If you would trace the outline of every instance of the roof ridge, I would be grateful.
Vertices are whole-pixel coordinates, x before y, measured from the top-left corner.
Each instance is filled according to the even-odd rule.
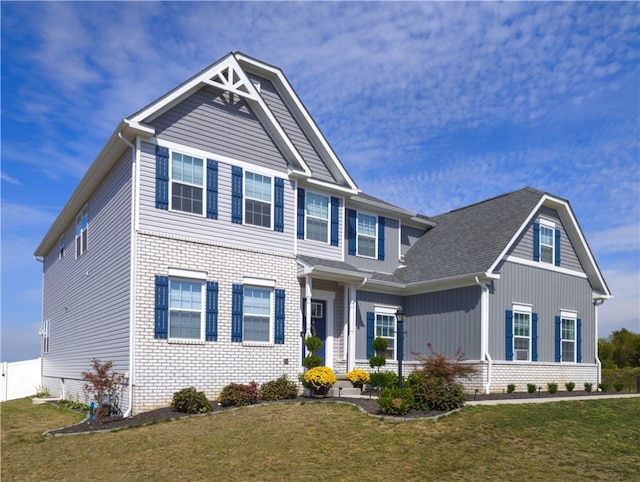
[[[432,219],[468,209],[479,205],[494,201],[498,199],[502,198],[518,193],[526,191],[534,193],[541,195],[544,195],[544,192],[530,186],[526,186],[526,187],[509,192],[497,195],[490,198],[486,199],[467,205],[459,207],[432,217]]]

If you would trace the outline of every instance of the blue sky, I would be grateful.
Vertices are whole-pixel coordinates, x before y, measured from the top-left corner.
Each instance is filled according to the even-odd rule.
[[[280,67],[361,189],[393,203],[431,216],[529,185],[569,200],[614,297],[600,308],[600,337],[624,327],[640,333],[640,4],[636,2],[586,3],[279,3],[275,2],[221,3],[123,3],[1,2],[2,130],[1,134],[2,264],[2,362],[39,357],[41,305],[41,265],[32,258],[35,248],[117,123],[229,52],[238,51]]]

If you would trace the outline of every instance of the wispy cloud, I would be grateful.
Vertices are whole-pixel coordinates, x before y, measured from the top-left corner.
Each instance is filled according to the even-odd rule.
[[[17,185],[21,185],[21,182],[4,172],[0,172],[0,179],[10,184]]]

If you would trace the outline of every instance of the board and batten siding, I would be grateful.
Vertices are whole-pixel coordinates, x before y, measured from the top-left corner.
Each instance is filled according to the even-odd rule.
[[[349,255],[349,249],[348,230],[344,228],[344,234],[342,239],[345,262],[357,268],[369,271],[374,271],[391,274],[399,267],[400,262],[399,258],[400,250],[399,221],[396,219],[385,217],[385,259],[381,260],[354,255]],[[366,214],[375,214],[370,212]],[[345,221],[342,225],[346,225]]]
[[[526,228],[515,243],[513,247],[507,255],[512,256],[530,261],[533,260],[533,224],[542,218],[555,222],[555,229],[560,230],[560,257],[561,255],[560,267],[580,272],[584,272],[574,248],[569,239],[559,217],[557,212],[549,207],[542,206],[533,218],[533,220]]]
[[[425,229],[408,226],[403,224],[401,227],[401,255],[405,255],[407,252],[415,243],[418,240],[426,233]]]
[[[63,378],[69,383],[76,383],[71,395],[82,396],[80,385],[81,373],[91,369],[91,358],[99,358],[102,362],[110,361],[114,362],[114,370],[121,374],[129,370],[129,357],[131,213],[131,151],[120,159],[88,201],[88,248],[77,260],[75,254],[75,220],[65,230],[66,253],[60,260],[57,242],[45,257],[43,276],[43,320],[50,320],[50,352],[43,355],[43,376],[51,386],[52,394],[59,395],[60,383],[53,380]]]
[[[218,165],[218,219],[211,219],[201,215],[156,208],[155,145],[148,143],[141,143],[140,168],[140,212],[139,217],[140,229],[151,232],[216,242],[231,245],[236,245],[268,251],[293,253],[295,226],[294,204],[295,192],[293,184],[284,176],[284,232],[278,232],[271,229],[231,222],[231,204],[232,200],[231,187],[232,166],[220,161]],[[208,158],[217,159],[213,153]]]
[[[251,76],[252,80],[259,83],[260,87],[260,94],[282,128],[311,170],[314,178],[332,183],[336,182],[335,178],[322,160],[320,156],[307,137],[271,82],[263,78],[255,76]]]
[[[499,268],[500,279],[495,281],[489,304],[489,352],[494,360],[505,360],[506,338],[505,312],[512,309],[513,303],[529,304],[538,316],[538,362],[555,362],[555,334],[554,329],[555,317],[560,315],[561,310],[575,311],[578,318],[582,319],[582,363],[595,363],[595,314],[592,299],[592,291],[589,281],[585,278],[560,273],[545,269],[506,262]]]
[[[356,295],[357,302],[356,319],[356,352],[355,350],[356,359],[367,360],[367,334],[366,330],[367,312],[374,312],[376,306],[398,307],[403,306],[404,297],[397,295],[379,293],[364,291],[358,291]]]
[[[157,137],[188,146],[219,154],[276,170],[285,171],[287,167],[287,162],[261,123],[243,99],[236,95],[208,86],[199,90],[180,103],[149,123],[155,127]]]
[[[406,344],[405,357],[408,361],[417,359],[412,353],[419,353],[423,356],[429,356],[430,352],[426,343],[430,343],[434,351],[445,354],[448,358],[455,358],[459,349],[467,360],[478,360],[481,355],[481,317],[480,288],[476,286],[466,287],[410,296],[405,299],[405,336]]]

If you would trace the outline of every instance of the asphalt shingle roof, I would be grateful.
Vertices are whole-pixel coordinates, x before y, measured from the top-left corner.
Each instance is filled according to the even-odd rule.
[[[405,267],[394,273],[406,283],[411,283],[449,278],[487,271],[538,203],[544,193],[535,189],[529,187],[496,197],[431,218],[437,225],[426,233],[405,255]]]

